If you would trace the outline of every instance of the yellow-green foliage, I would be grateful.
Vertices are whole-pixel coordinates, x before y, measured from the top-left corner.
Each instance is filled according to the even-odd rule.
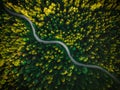
[[[118,45],[120,41],[118,39],[119,34],[118,30],[120,25],[120,12],[119,14],[120,6],[117,0],[20,0],[15,2],[10,0],[3,0],[5,6],[14,12],[22,14],[29,18],[33,23],[36,29],[37,34],[41,39],[48,40],[58,40],[63,42],[67,45],[76,61],[83,63],[89,64],[93,64],[98,65],[112,73],[116,76],[120,76],[120,69],[118,65],[120,64],[119,55],[118,56],[119,49]],[[80,67],[75,66],[71,61],[67,55],[64,49],[60,46],[51,44],[47,45],[37,42],[33,36],[29,23],[23,19],[13,16],[11,16],[2,9],[0,12],[2,12],[0,20],[1,21],[0,32],[0,41],[1,39],[0,46],[0,70],[1,74],[0,79],[0,89],[6,90],[12,88],[17,89],[21,89],[26,88],[24,89],[52,90],[56,89],[63,90],[61,89],[68,90],[94,90],[100,88],[100,90],[106,90],[112,87],[116,89],[119,87],[114,86],[114,81],[109,77],[101,72],[93,70],[88,68]]]

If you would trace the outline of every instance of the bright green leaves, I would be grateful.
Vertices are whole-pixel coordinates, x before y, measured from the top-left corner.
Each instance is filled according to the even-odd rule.
[[[25,41],[29,41],[29,38],[24,38],[23,40]]]

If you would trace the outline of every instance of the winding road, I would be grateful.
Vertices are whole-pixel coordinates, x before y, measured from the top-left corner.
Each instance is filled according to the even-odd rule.
[[[89,68],[97,69],[102,71],[103,72],[104,72],[112,78],[113,78],[113,79],[116,83],[120,84],[120,81],[113,75],[109,72],[103,68],[99,66],[95,65],[82,64],[82,63],[76,61],[71,55],[70,51],[66,45],[66,44],[60,41],[52,41],[54,40],[48,41],[40,39],[37,35],[34,27],[33,24],[26,16],[13,12],[7,8],[5,7],[4,6],[5,11],[6,11],[10,14],[24,19],[28,21],[31,27],[33,34],[34,37],[38,42],[46,44],[59,44],[60,45],[66,50],[67,54],[71,60],[75,65]]]

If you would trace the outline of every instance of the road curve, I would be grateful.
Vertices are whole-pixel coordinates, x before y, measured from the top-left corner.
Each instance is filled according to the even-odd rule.
[[[120,81],[114,76],[109,72],[103,68],[99,66],[95,65],[81,64],[83,63],[78,62],[72,57],[69,49],[68,48],[63,42],[59,41],[52,41],[54,40],[48,41],[40,39],[37,35],[34,27],[33,24],[26,16],[13,12],[7,8],[5,7],[4,6],[5,11],[6,11],[10,14],[24,19],[28,21],[31,27],[33,34],[33,35],[38,42],[46,44],[59,44],[60,45],[66,50],[67,54],[71,60],[75,65],[84,67],[97,69],[103,71],[104,72],[112,78],[113,78],[113,79],[116,83],[120,84]]]

